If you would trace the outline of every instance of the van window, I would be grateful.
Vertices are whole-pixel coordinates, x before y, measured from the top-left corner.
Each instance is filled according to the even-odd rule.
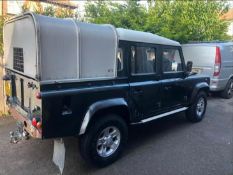
[[[135,46],[131,47],[131,73],[134,74],[149,74],[154,73],[156,72],[155,63],[156,57],[156,53],[154,48],[146,47],[133,47]]]
[[[178,49],[174,49],[170,48],[172,49],[164,49],[162,53],[163,63],[163,72],[178,72],[182,71],[182,63],[179,51]]]

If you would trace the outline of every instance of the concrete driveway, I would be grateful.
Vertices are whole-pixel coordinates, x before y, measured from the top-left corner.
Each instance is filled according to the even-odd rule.
[[[233,175],[233,99],[229,100],[225,100],[217,97],[210,97],[206,117],[201,123],[192,124],[186,121],[183,114],[162,119],[153,122],[149,124],[137,126],[130,129],[130,133],[129,144],[121,159],[112,165],[106,168],[98,169],[88,166],[81,158],[78,151],[78,140],[74,138],[65,138],[66,148],[66,161],[64,171],[64,175],[77,174],[110,175],[138,175],[150,175],[154,174],[159,175],[221,175]],[[35,140],[23,141],[17,144],[9,144],[9,131],[15,129],[15,123],[13,118],[0,118],[0,175],[54,175],[59,174],[57,167],[52,163],[53,140],[44,140],[46,141]]]

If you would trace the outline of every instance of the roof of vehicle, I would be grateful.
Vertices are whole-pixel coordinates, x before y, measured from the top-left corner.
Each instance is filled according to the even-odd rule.
[[[166,45],[176,46],[180,46],[182,45],[178,42],[164,37],[148,32],[145,32],[127,29],[121,28],[116,28],[112,26],[116,31],[117,36],[118,34],[118,39],[121,40],[132,41],[137,42],[148,43]],[[43,21],[44,21],[47,19],[49,19],[51,23],[53,21],[51,20],[56,20],[56,18],[52,18],[50,17],[46,18],[45,16],[35,14],[35,13],[28,12],[15,17],[14,17],[6,22],[10,22],[12,20],[16,20],[17,18],[21,18],[22,16],[29,15],[33,16],[33,18],[39,19]],[[110,26],[105,24],[101,25],[97,24],[96,25],[92,25],[94,31],[95,30],[95,26],[104,26],[108,27]],[[76,22],[80,24],[82,23],[85,24],[85,23],[81,22],[74,20]],[[68,27],[64,27],[64,31],[65,30],[69,27],[67,26]],[[86,25],[87,24],[91,25],[90,23],[86,23]],[[40,24],[39,22],[38,25]]]
[[[132,30],[120,28],[115,29],[117,30],[118,36],[120,40],[132,41],[137,42],[149,43],[165,45],[177,46],[181,46],[179,42],[163,37],[147,32],[144,32]]]
[[[195,42],[186,44],[182,44],[182,46],[229,46],[233,45],[233,42],[231,41],[213,41],[211,42]]]
[[[31,64],[31,60],[35,60],[37,68],[35,72],[31,73],[29,66],[27,71],[24,71],[24,74],[33,78],[40,77],[40,80],[46,83],[63,80],[96,79],[103,79],[115,77],[117,76],[116,66],[118,62],[116,58],[117,54],[118,40],[122,40],[163,45],[177,46],[181,46],[180,43],[151,33],[137,31],[125,29],[117,29],[113,26],[108,24],[94,24],[81,22],[74,19],[64,19],[56,18],[30,13],[24,13],[25,14],[12,18],[6,22],[4,28],[5,48],[9,48],[7,53],[5,51],[5,57],[9,58],[8,67],[13,69],[13,64],[12,60],[13,56],[13,49],[9,49],[15,46],[24,48],[24,50],[31,50],[31,46],[36,51],[29,52],[24,56],[24,60],[30,60],[24,63],[27,64]],[[31,37],[25,37],[29,35],[23,31],[31,29],[30,30]],[[65,67],[63,66],[69,67],[64,71],[59,71]],[[33,43],[34,45],[29,44],[29,42]]]

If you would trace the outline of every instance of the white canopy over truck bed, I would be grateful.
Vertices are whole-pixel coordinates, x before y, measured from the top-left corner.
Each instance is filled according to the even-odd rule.
[[[137,42],[142,42],[166,45],[181,46],[178,42],[150,33],[142,32],[118,28],[117,30],[114,26],[108,25],[104,25],[85,23],[70,19],[63,19],[55,18],[29,13],[24,14],[13,18],[6,23],[4,27],[4,47],[6,68],[35,79],[43,83],[50,83],[68,81],[77,81],[89,79],[103,79],[116,77],[116,69],[118,40],[123,40]]]
[[[34,13],[27,13],[7,21],[4,27],[4,47],[6,68],[44,82],[50,82],[68,80],[74,80],[96,78],[110,78],[116,75],[115,67],[117,46],[117,36],[115,28],[110,25],[100,25],[78,22],[72,19],[62,19],[33,14]]]

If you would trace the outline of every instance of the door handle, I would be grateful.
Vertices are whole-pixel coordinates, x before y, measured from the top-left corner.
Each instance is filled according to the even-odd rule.
[[[144,91],[140,89],[136,89],[136,91],[135,89],[133,93],[136,95],[144,93],[142,92]]]
[[[169,90],[173,87],[171,86],[165,86],[164,88],[165,90]]]

